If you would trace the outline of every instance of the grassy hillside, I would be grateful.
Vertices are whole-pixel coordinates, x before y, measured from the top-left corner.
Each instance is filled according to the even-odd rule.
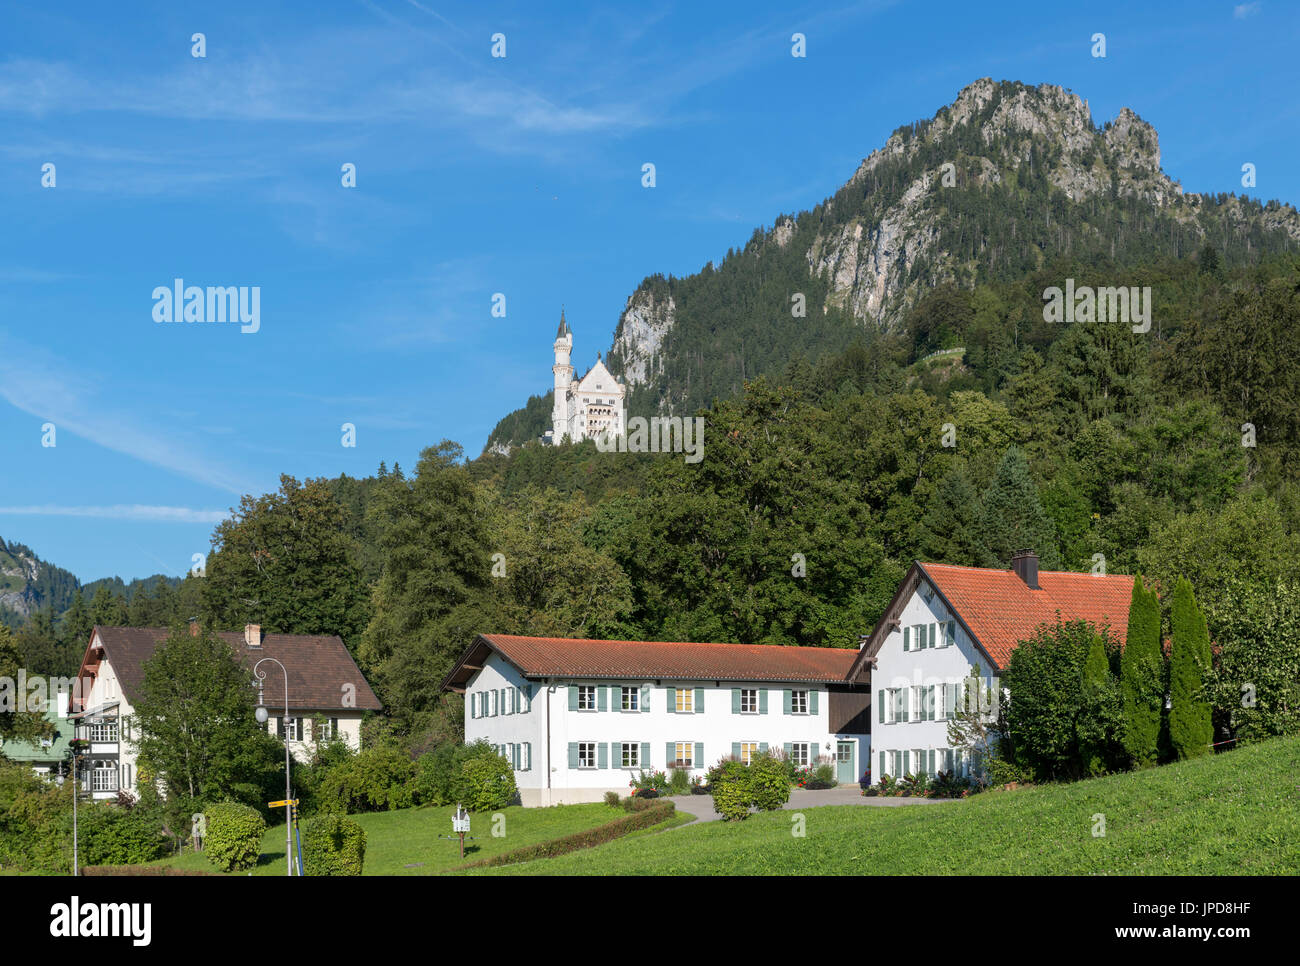
[[[364,875],[433,875],[462,863],[457,841],[437,837],[450,834],[452,808],[428,807],[350,816],[367,831]],[[624,812],[601,803],[541,808],[512,807],[503,810],[505,836],[493,836],[491,814],[471,815],[471,841],[467,841],[465,862],[477,861],[505,851],[580,832],[623,816]],[[253,875],[284,875],[285,826],[277,825],[264,832],[261,857]],[[204,855],[190,852],[150,864],[206,872],[217,871]]]
[[[987,793],[968,800],[927,807],[882,808],[842,806],[806,810],[806,838],[792,837],[792,812],[765,813],[742,823],[709,823],[619,841],[586,852],[494,870],[491,874],[760,875],[783,874],[923,875],[927,874],[1212,875],[1275,875],[1300,873],[1300,736],[1276,740],[1200,760],[1072,784]],[[1105,818],[1105,835],[1093,837],[1099,815]]]

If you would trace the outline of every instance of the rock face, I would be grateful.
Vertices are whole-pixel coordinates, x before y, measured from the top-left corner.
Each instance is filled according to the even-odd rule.
[[[1098,128],[1086,101],[1066,88],[981,79],[970,84],[931,118],[901,127],[863,161],[842,188],[811,211],[781,216],[721,262],[683,280],[650,276],[627,298],[608,358],[610,371],[639,393],[641,405],[697,405],[736,391],[744,380],[785,364],[783,353],[770,353],[755,364],[747,355],[751,346],[778,343],[792,355],[814,357],[841,334],[855,325],[897,331],[912,304],[937,285],[973,286],[983,281],[1018,277],[1052,254],[1108,258],[1122,266],[1127,258],[1188,257],[1213,237],[1226,259],[1246,256],[1227,247],[1240,238],[1250,255],[1291,250],[1300,239],[1300,219],[1294,207],[1222,195],[1188,194],[1162,170],[1157,131],[1128,107]],[[785,299],[808,288],[819,293],[807,303],[808,325],[796,330],[785,327]],[[770,321],[775,331],[754,333],[754,320]]]
[[[613,346],[609,355],[609,369],[629,386],[643,385],[663,367],[658,354],[663,341],[675,322],[676,306],[671,296],[657,299],[653,292],[643,287],[636,290],[628,299],[616,329]]]

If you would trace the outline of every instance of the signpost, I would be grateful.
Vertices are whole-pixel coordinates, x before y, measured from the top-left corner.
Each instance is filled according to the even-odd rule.
[[[299,803],[299,799],[286,799],[267,803],[270,808],[284,807],[288,812],[289,828],[296,833],[298,828],[297,821],[298,814],[297,807]],[[303,873],[300,837],[297,858],[297,874],[301,877]],[[290,866],[290,874],[292,874],[292,865],[293,861],[292,849],[290,845],[288,859]]]
[[[442,838],[458,838],[460,846],[460,858],[464,859],[464,845],[467,834],[470,830],[470,815],[459,803],[452,817],[453,835],[449,836],[438,836]],[[475,839],[471,835],[470,842]]]

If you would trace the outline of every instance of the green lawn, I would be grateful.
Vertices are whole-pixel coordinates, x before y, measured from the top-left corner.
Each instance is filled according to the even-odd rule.
[[[710,823],[625,839],[579,853],[490,870],[478,874],[614,874],[637,875],[723,874],[740,875],[793,874],[913,875],[918,874],[1276,875],[1300,873],[1300,737],[1279,739],[1194,761],[1072,784],[994,792],[951,803],[893,808],[838,806],[805,810],[806,838],[792,836],[792,812],[764,813],[741,823]],[[1098,816],[1105,816],[1105,835],[1094,836]]]
[[[430,875],[461,864],[458,842],[436,836],[451,834],[451,808],[430,807],[350,816],[367,830],[364,875]],[[510,807],[499,812],[504,818],[504,837],[493,837],[492,813],[472,815],[470,835],[476,840],[466,842],[465,863],[484,858],[515,848],[572,834],[626,815],[625,811],[599,803],[538,808]],[[263,838],[261,859],[253,875],[283,875],[285,871],[285,834],[283,824],[268,829]],[[203,854],[187,853],[151,864],[207,871],[216,871]]]

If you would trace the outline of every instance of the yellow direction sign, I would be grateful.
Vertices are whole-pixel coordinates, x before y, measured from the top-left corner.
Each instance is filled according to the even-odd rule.
[[[289,805],[297,806],[300,801],[296,799],[291,800],[284,800],[269,802],[268,807],[282,807]]]

